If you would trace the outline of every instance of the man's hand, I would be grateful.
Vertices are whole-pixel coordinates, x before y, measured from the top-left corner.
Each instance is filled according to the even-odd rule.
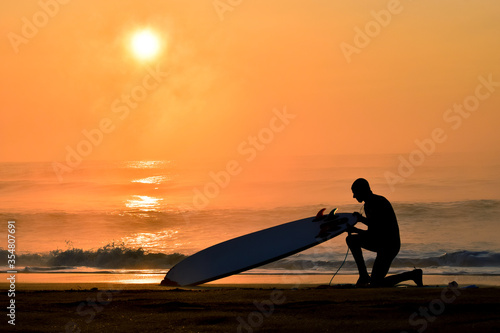
[[[364,231],[353,226],[349,226],[346,230],[349,234],[354,233],[361,233]]]

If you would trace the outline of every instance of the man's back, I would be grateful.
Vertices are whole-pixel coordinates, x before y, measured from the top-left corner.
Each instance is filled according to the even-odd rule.
[[[400,240],[399,229],[396,215],[392,206],[386,198],[379,195],[373,194],[367,198],[366,198],[364,207],[367,219],[368,231],[378,244],[391,246],[400,245]]]

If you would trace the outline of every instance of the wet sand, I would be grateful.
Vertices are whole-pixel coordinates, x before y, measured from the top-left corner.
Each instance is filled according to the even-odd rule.
[[[15,301],[15,330],[26,332],[230,332],[424,332],[496,332],[500,324],[500,288],[484,286],[469,289],[451,288],[447,286],[368,289],[356,289],[349,285],[338,285],[327,288],[313,286],[288,289],[294,286],[283,285],[279,288],[253,285],[214,285],[195,288],[166,288],[155,285],[118,285],[100,284],[93,287],[89,285],[48,284],[44,285],[25,285],[16,292]],[[6,292],[0,295],[1,304],[8,305],[9,299]],[[9,318],[4,316],[2,327],[7,327]]]

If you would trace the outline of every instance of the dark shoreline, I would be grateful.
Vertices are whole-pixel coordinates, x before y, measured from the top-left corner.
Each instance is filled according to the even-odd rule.
[[[342,288],[338,286],[331,288],[305,287],[297,289],[283,289],[233,286],[219,287],[214,286],[189,289],[176,288],[140,289],[100,289],[96,288],[83,290],[28,290],[16,291],[16,329],[25,332],[112,332],[255,332],[263,331],[304,332],[416,332],[423,329],[427,332],[496,332],[500,324],[500,288],[484,287],[469,289],[453,289],[448,286],[369,289]],[[8,304],[7,294],[3,292],[0,298],[2,304]]]

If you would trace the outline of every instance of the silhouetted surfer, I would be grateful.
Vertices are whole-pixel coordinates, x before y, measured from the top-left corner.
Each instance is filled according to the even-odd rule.
[[[355,199],[360,202],[364,202],[365,217],[358,213],[353,213],[357,218],[358,222],[363,223],[368,226],[368,230],[363,230],[353,227],[349,229],[349,234],[346,239],[347,244],[356,262],[359,272],[359,278],[355,286],[365,286],[380,287],[393,286],[403,281],[412,280],[419,286],[422,286],[422,270],[418,269],[412,271],[386,277],[392,262],[398,253],[400,249],[401,244],[398,224],[396,216],[391,204],[385,197],[378,195],[372,193],[368,181],[360,177],[353,183],[351,188]],[[362,248],[377,253],[375,261],[373,265],[371,276],[368,273],[362,252]]]

